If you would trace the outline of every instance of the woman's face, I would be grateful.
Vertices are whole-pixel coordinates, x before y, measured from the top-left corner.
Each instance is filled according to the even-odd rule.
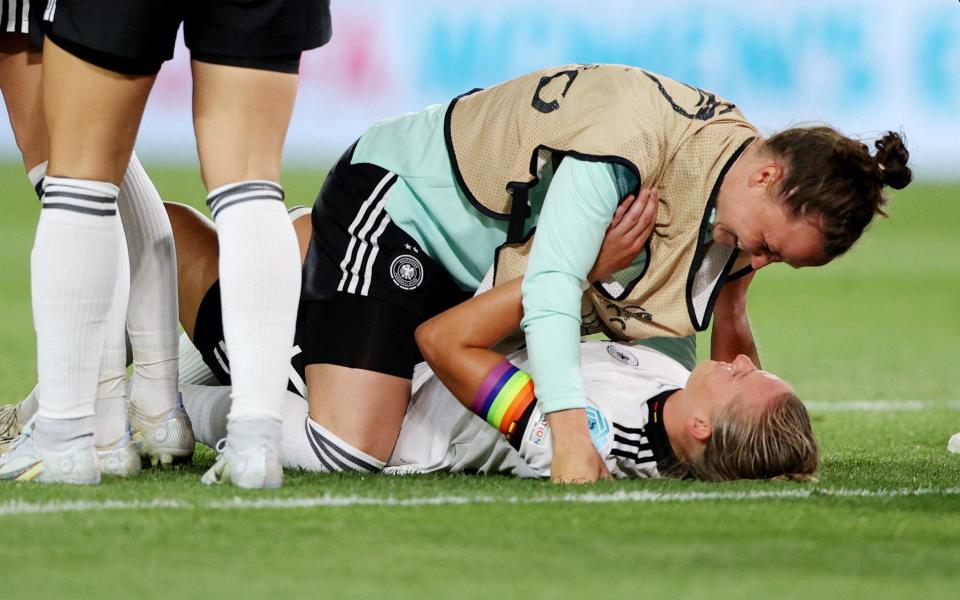
[[[823,241],[818,218],[806,216],[792,217],[785,204],[776,195],[782,171],[779,165],[769,164],[760,166],[750,171],[743,181],[735,182],[718,198],[716,218],[712,233],[714,241],[720,244],[738,248],[750,255],[754,271],[773,262],[784,262],[796,268],[826,264],[830,259],[823,253]]]
[[[746,355],[739,355],[731,362],[726,362],[706,360],[699,363],[692,373],[685,387],[687,397],[707,414],[716,415],[728,404],[735,402],[740,403],[749,414],[760,415],[777,396],[794,392],[785,381],[770,373],[760,370]]]

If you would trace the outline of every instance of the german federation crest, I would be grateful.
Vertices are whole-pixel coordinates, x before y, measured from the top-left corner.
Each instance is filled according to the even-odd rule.
[[[408,254],[402,254],[394,259],[390,266],[390,274],[393,281],[398,287],[404,290],[412,290],[418,287],[422,283],[423,277],[423,267],[418,258]]]

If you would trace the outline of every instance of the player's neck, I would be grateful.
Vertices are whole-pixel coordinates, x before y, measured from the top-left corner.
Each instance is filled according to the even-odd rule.
[[[757,166],[759,159],[759,154],[763,144],[762,140],[756,139],[746,147],[724,176],[716,201],[718,210],[720,205],[731,201],[735,203],[744,193],[744,185],[753,169]]]
[[[672,449],[676,457],[680,462],[684,462],[689,454],[688,448],[685,442],[686,438],[684,423],[684,414],[683,407],[685,390],[680,389],[669,396],[663,406],[663,424]]]

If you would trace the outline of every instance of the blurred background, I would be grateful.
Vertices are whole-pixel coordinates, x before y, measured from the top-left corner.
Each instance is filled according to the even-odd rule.
[[[564,63],[612,62],[639,66],[715,92],[737,103],[748,118],[767,132],[810,120],[826,121],[849,134],[872,135],[887,129],[905,131],[919,174],[936,178],[959,177],[956,143],[960,136],[960,5],[952,0],[789,0],[776,2],[677,0],[671,2],[540,0],[474,0],[446,1],[332,0],[334,37],[329,46],[304,54],[300,95],[288,138],[286,159],[290,166],[326,165],[376,120],[442,102],[475,87],[485,87],[530,71]],[[190,78],[188,52],[180,43],[173,61],[165,65],[149,102],[137,147],[146,164],[196,162],[190,114]],[[11,132],[0,127],[0,159],[18,160]]]

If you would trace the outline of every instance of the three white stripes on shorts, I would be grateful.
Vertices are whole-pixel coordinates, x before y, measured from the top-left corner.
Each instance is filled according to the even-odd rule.
[[[356,294],[359,286],[359,295],[366,296],[369,292],[373,265],[379,251],[377,241],[391,220],[385,209],[396,175],[388,172],[376,186],[370,195],[362,204],[348,231],[350,238],[346,253],[340,264],[342,275],[337,291]]]
[[[29,7],[29,0],[0,0],[0,12],[3,18],[0,22],[0,31],[6,32],[29,33],[29,25],[28,21]]]

